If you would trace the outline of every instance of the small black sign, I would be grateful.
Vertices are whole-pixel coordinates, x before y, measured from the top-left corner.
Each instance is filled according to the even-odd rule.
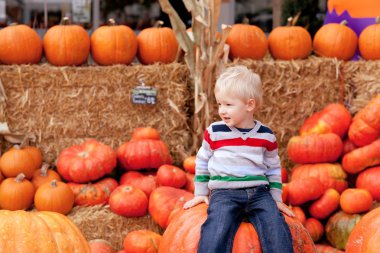
[[[147,86],[143,85],[145,86],[139,86],[135,87],[132,91],[131,99],[133,104],[141,104],[152,105],[156,104],[157,100],[157,89],[153,87]]]

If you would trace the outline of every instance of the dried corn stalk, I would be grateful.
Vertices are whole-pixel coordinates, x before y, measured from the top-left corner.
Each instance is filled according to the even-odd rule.
[[[228,34],[231,28],[228,26],[223,26],[220,38],[216,38],[217,27],[220,11],[221,0],[183,0],[187,9],[192,15],[192,28],[193,40],[187,32],[185,25],[171,5],[168,0],[159,0],[162,10],[168,14],[174,32],[181,48],[185,53],[184,58],[193,79],[194,89],[194,111],[192,128],[193,140],[192,148],[189,152],[193,153],[198,147],[202,139],[204,129],[211,123],[212,117],[212,109],[214,102],[213,89],[216,77],[224,67],[227,60],[229,48],[225,43]]]

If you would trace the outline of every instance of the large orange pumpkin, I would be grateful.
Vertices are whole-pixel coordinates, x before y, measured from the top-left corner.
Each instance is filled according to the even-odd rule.
[[[315,113],[305,120],[305,121],[301,127],[300,131],[300,135],[317,134],[330,133],[334,133],[338,135],[342,138],[344,137],[350,125],[351,119],[351,115],[344,105],[335,103],[328,105],[320,111]]]
[[[176,57],[179,46],[174,33],[172,29],[167,27],[162,27],[158,26],[144,29],[139,33],[137,37],[138,45],[138,49],[137,56],[139,60],[142,64],[153,64],[157,62],[162,63],[170,63],[174,61]]]
[[[316,163],[335,162],[340,156],[342,152],[343,148],[343,144],[341,138],[337,135],[333,133],[328,133],[326,134],[317,134],[301,136],[293,136],[289,141],[287,147],[287,152],[290,159],[295,163],[299,163],[303,164],[308,163]]]
[[[380,223],[380,208],[376,208],[371,211],[363,216],[359,222],[353,229],[348,239],[346,247],[346,253],[375,253],[379,252],[380,246],[380,235],[379,231]]]
[[[375,167],[371,168],[365,170],[359,174],[356,180],[356,187],[359,188],[368,190],[376,201],[380,201],[380,166]]]
[[[65,149],[61,152],[58,158],[57,167],[59,174],[68,181],[79,183],[84,183],[96,180],[107,174],[111,173],[116,166],[117,160],[115,151],[109,146],[92,139],[93,140],[88,140],[81,144],[72,146]]]
[[[132,29],[127,26],[123,25],[116,25],[114,19],[109,19],[110,26],[102,26],[96,29],[91,36],[91,50],[92,56],[97,63],[101,65],[126,64],[130,64],[133,60],[136,54],[137,50],[137,38],[135,34]]]
[[[170,253],[174,252],[181,253],[193,253],[197,252],[198,243],[200,236],[200,232],[201,226],[207,218],[207,205],[203,204],[200,204],[188,210],[181,210],[176,216],[165,231],[161,243],[158,253]],[[261,252],[258,236],[253,226],[249,223],[242,223],[238,230],[234,240],[234,245],[232,253],[243,253],[248,252],[257,253]],[[285,216],[285,219],[288,224],[293,237],[293,247],[295,253],[303,253],[316,252],[313,242],[308,233],[301,223],[289,217]]]
[[[314,37],[313,44],[314,52],[318,55],[324,57],[337,58],[341,60],[350,60],[354,55],[356,51],[358,39],[356,33],[342,22],[342,24],[331,23],[323,26],[318,30]]]
[[[26,253],[24,252],[33,253],[91,253],[88,243],[80,231],[68,217],[58,213],[45,211],[41,212],[9,211],[0,210],[0,227],[2,228],[0,231],[0,252],[9,253]]]
[[[308,31],[304,28],[300,26],[291,26],[291,19],[286,26],[280,26],[273,29],[269,35],[268,39],[269,45],[269,49],[272,56],[276,59],[285,60],[298,59],[302,59],[307,58],[310,54],[312,50],[312,39]]]
[[[322,184],[324,185],[325,189],[332,188],[336,189],[340,193],[348,187],[348,182],[346,181],[347,175],[340,164],[336,163],[332,164],[328,163],[318,163],[316,164],[308,164],[298,165],[293,168],[291,174],[291,180],[301,180],[312,177],[319,179]]]
[[[0,63],[9,64],[35,64],[39,62],[42,56],[42,42],[38,34],[32,29],[25,25],[22,24],[18,25],[11,25],[0,30]]]
[[[262,59],[265,55],[267,51],[268,47],[268,41],[264,32],[258,26],[247,24],[234,24],[231,29],[226,40],[226,42],[230,47],[229,57],[232,59],[238,58],[243,59],[253,59],[258,60]]]
[[[373,24],[366,27],[360,34],[358,44],[361,56],[365,59],[368,60],[379,60],[380,58],[380,20],[378,17],[376,20],[376,24]]]
[[[86,62],[90,51],[90,38],[88,34],[84,28],[78,25],[68,25],[68,18],[64,18],[59,26],[57,25],[50,28],[46,33],[43,40],[43,44],[45,55],[49,63],[58,66],[74,65],[78,66]]]
[[[350,126],[348,134],[350,139],[355,145],[360,146],[364,146],[369,144],[377,139],[380,135],[380,94],[369,101],[369,103],[354,116],[352,124]]]

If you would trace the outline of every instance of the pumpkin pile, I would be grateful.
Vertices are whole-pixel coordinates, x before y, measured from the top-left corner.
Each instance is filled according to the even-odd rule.
[[[380,93],[352,118],[348,110],[342,104],[331,104],[307,118],[300,129],[299,136],[293,136],[288,143],[287,150],[289,158],[296,164],[290,171],[290,181],[283,186],[283,200],[291,205],[297,216],[307,229],[315,242],[324,239],[334,248],[348,252],[371,252],[366,250],[377,247],[375,241],[379,241],[377,234],[361,221],[365,217],[372,217],[372,223],[380,218],[376,202],[380,200],[380,101]],[[358,239],[359,237],[367,239]]]

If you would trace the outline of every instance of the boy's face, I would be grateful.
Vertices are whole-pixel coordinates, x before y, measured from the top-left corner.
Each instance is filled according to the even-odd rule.
[[[254,99],[250,99],[246,101],[232,94],[228,94],[227,92],[216,92],[215,94],[216,100],[218,104],[219,109],[218,110],[219,115],[224,122],[229,126],[233,126],[239,128],[253,128],[253,113],[256,104]]]

